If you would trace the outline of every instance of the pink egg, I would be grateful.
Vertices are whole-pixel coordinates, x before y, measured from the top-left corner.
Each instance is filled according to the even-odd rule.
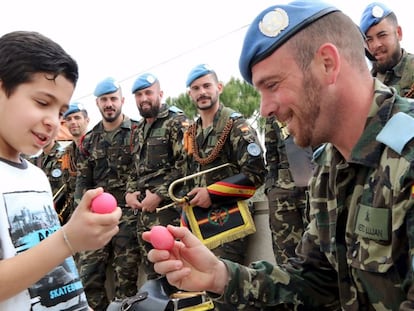
[[[101,214],[112,213],[110,212],[114,211],[117,206],[117,201],[115,197],[111,194],[105,192],[97,196],[92,200],[91,207],[92,212],[93,212]]]
[[[174,238],[167,228],[163,226],[156,225],[151,228],[151,233],[150,237],[151,243],[152,244],[154,248],[162,250],[170,250],[173,248],[174,244]]]

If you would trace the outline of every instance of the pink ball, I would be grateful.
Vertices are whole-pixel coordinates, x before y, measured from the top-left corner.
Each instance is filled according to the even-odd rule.
[[[111,194],[105,192],[97,196],[92,200],[91,207],[92,212],[103,214],[110,213],[116,209],[117,205],[117,201],[115,197]]]
[[[162,250],[170,250],[173,248],[174,244],[174,238],[167,228],[163,226],[156,225],[151,228],[151,233],[150,237],[151,243],[152,244],[154,248]]]

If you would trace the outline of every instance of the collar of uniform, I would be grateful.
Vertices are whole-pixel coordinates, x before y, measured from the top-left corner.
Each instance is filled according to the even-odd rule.
[[[47,155],[48,156],[55,156],[64,150],[60,144],[59,141],[56,140],[54,143],[53,147],[51,149]],[[43,153],[45,154],[44,151]]]
[[[383,148],[383,144],[377,141],[376,137],[383,128],[391,116],[391,114],[396,94],[394,89],[389,88],[383,84],[378,79],[374,79],[374,98],[372,103],[369,117],[367,119],[366,126],[360,138],[355,146],[352,150],[350,160],[346,161],[347,162],[374,168],[378,167]],[[337,149],[330,143],[325,144],[314,153],[314,160],[317,165],[322,166],[330,166],[332,162],[339,163],[345,161]]]
[[[119,127],[120,128],[131,129],[133,124],[133,123],[137,123],[137,121],[130,119],[128,116],[124,115],[123,116],[123,121]],[[92,130],[88,132],[98,132],[103,133],[104,131],[103,122],[101,121],[94,126]]]
[[[376,138],[387,122],[392,115],[392,110],[397,94],[395,89],[387,87],[377,79],[374,78],[374,96],[370,111],[365,128],[360,138],[351,153],[351,157],[348,162],[360,164],[371,167],[377,167],[379,163],[383,147],[383,144],[377,141]]]
[[[222,113],[223,107],[224,107],[222,103],[219,103],[219,107],[214,117],[213,124],[216,124],[220,119],[220,117]]]
[[[403,48],[402,51],[402,56],[399,62],[394,66],[393,70],[394,74],[396,77],[401,78],[404,72],[404,71],[409,64],[408,63],[410,57],[408,53]],[[411,60],[414,61],[414,55],[411,55]]]
[[[124,117],[123,121],[120,126],[121,128],[128,129],[132,129],[133,125],[137,123],[137,121],[130,119],[128,116],[124,115]]]
[[[222,103],[219,103],[219,107],[216,113],[215,114],[213,121],[213,127],[214,127],[215,123],[216,125],[220,118],[220,116],[224,106],[223,105]],[[196,121],[197,126],[200,125],[201,127],[202,122],[201,117],[198,117]]]
[[[165,104],[161,104],[161,106],[158,114],[157,115],[156,119],[161,119],[167,117],[169,114],[169,107]]]

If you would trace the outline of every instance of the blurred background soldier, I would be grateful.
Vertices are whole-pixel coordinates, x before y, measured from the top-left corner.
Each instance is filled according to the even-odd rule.
[[[28,160],[43,170],[46,174],[49,180],[52,190],[55,210],[58,213],[61,224],[64,224],[64,221],[61,215],[66,203],[67,188],[66,187],[66,178],[64,173],[63,156],[65,152],[65,146],[64,142],[61,142],[54,138],[42,151],[39,155],[31,157],[26,157]]]
[[[78,146],[81,139],[86,132],[89,123],[89,119],[87,111],[81,103],[71,103],[68,109],[63,116],[64,121],[63,125],[67,128],[72,137],[72,141],[66,145],[64,153],[61,158],[62,168],[65,184],[65,201],[59,213],[59,217],[62,223],[63,224],[67,222],[74,209],[74,197],[76,182],[76,175],[77,169],[76,165],[78,157]]]
[[[125,194],[126,184],[132,161],[131,151],[133,146],[132,137],[138,123],[132,120],[122,113],[124,98],[119,84],[112,78],[107,78],[98,83],[95,89],[96,103],[103,119],[95,125],[92,130],[88,132],[79,147],[78,173],[76,182],[75,201],[81,198],[82,194],[88,189],[99,187],[103,187],[105,191],[114,195],[123,212],[119,226],[119,231],[105,247],[99,250],[81,253],[78,263],[81,277],[90,306],[96,311],[106,310],[112,296],[108,298],[105,286],[107,267],[112,267],[114,283],[114,294],[116,298],[123,298],[134,295],[137,291],[138,267],[140,261],[136,231],[137,222],[132,210],[126,207],[125,200]]]
[[[400,42],[403,35],[401,27],[394,12],[384,4],[377,2],[373,2],[366,7],[361,16],[360,27],[361,31],[365,34],[367,47],[372,57],[372,75],[377,78],[386,85],[394,87],[401,96],[410,97],[414,97],[414,55],[401,48]]]
[[[130,172],[127,185],[126,202],[138,215],[138,239],[141,250],[141,256],[148,280],[160,276],[153,271],[153,264],[147,260],[147,253],[152,248],[151,244],[141,239],[142,232],[150,230],[152,226],[157,225],[165,226],[169,224],[180,225],[180,211],[173,207],[155,211],[158,207],[172,202],[168,194],[168,188],[171,183],[184,175],[185,163],[185,153],[182,152],[184,131],[187,129],[189,122],[184,113],[176,107],[170,107],[162,103],[163,93],[158,79],[152,73],[146,73],[139,76],[135,81],[132,88],[137,107],[142,117],[137,128],[134,132],[133,148],[134,164]]]
[[[286,128],[273,117],[266,118],[265,133],[265,140],[267,172],[265,183],[265,193],[268,199],[269,211],[269,223],[272,235],[272,244],[277,264],[286,262],[288,258],[295,256],[295,249],[301,238],[307,223],[305,212],[306,208],[307,185],[312,173],[312,148],[301,148],[294,144],[293,139],[289,134]]]

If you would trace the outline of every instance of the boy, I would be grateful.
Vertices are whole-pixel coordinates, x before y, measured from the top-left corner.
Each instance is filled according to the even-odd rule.
[[[103,192],[102,188],[90,190],[85,195],[68,223],[61,227],[56,213],[53,208],[53,201],[51,189],[47,177],[41,170],[24,159],[21,154],[32,155],[37,153],[53,139],[57,133],[60,125],[60,117],[66,110],[78,79],[78,70],[76,62],[56,43],[36,32],[16,31],[0,37],[0,232],[0,310],[88,310],[85,294],[73,261],[70,256],[81,250],[96,249],[105,245],[118,230],[118,221],[122,212],[118,207],[113,213],[105,215],[94,214],[90,210],[91,199]]]

